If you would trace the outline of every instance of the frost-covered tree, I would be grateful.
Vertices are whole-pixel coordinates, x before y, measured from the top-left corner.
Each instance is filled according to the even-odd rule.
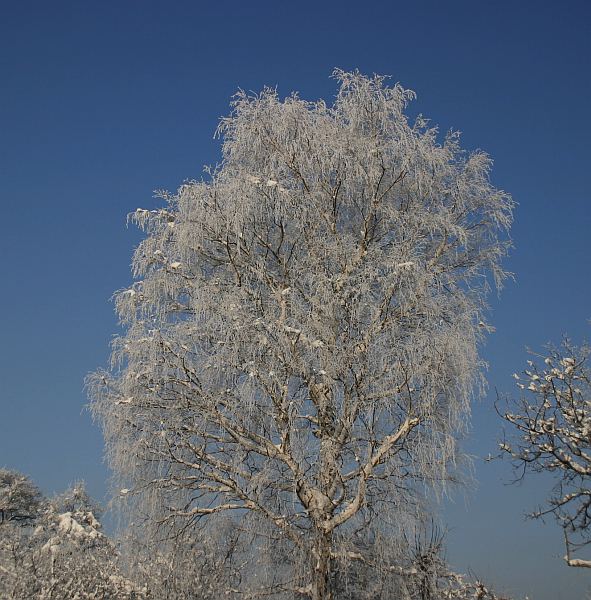
[[[126,330],[114,343],[112,372],[97,372],[90,380],[93,411],[103,426],[109,461],[119,481],[120,494],[136,522],[156,530],[162,539],[199,535],[199,529],[231,514],[244,551],[233,556],[246,564],[237,588],[243,593],[297,594],[317,600],[331,598],[336,573],[371,550],[376,579],[386,576],[385,559],[373,543],[382,528],[400,539],[400,524],[410,517],[414,492],[443,485],[455,470],[458,438],[468,418],[471,397],[479,380],[478,341],[487,328],[483,317],[488,281],[504,279],[500,261],[508,249],[504,233],[511,221],[512,200],[489,183],[490,158],[482,152],[464,153],[454,132],[438,143],[438,132],[420,117],[411,125],[404,113],[413,93],[397,85],[388,88],[383,77],[336,71],[340,86],[334,105],[304,101],[294,94],[282,101],[271,88],[254,97],[241,92],[234,99],[232,114],[220,123],[224,161],[203,180],[186,183],[174,194],[163,193],[165,208],[136,211],[131,218],[148,232],[133,257],[134,285],[116,295],[117,311]]]
[[[40,491],[32,482],[28,477],[18,472],[6,469],[0,469],[0,526],[11,521],[25,523],[35,518],[39,509],[42,496]]]
[[[102,533],[100,524],[95,515],[96,506],[87,495],[82,484],[78,484],[60,496],[50,500],[43,498],[35,486],[25,477],[15,472],[10,471],[12,481],[18,481],[21,488],[35,492],[26,496],[35,498],[35,512],[26,519],[13,519],[0,525],[0,598],[14,600],[139,600],[145,597],[144,590],[134,584],[122,574],[119,568],[116,548],[112,541]]]
[[[566,548],[565,560],[570,566],[591,568],[591,561],[572,557],[576,551],[591,543],[591,374],[588,363],[590,351],[589,346],[575,347],[566,340],[562,347],[549,350],[541,365],[529,359],[527,369],[521,374],[514,375],[522,394],[518,399],[509,401],[507,411],[501,415],[510,426],[509,437],[500,444],[501,450],[510,457],[520,478],[528,471],[536,473],[551,473],[556,479],[556,484],[551,494],[531,516],[537,518],[552,514],[563,528]]]

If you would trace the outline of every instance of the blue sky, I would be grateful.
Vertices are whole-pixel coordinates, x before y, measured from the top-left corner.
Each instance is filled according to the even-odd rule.
[[[510,480],[508,464],[486,464],[478,458],[493,452],[502,427],[492,408],[495,392],[513,392],[512,372],[523,368],[526,346],[537,348],[567,332],[578,340],[590,337],[590,178],[591,4],[582,1],[462,2],[321,2],[202,2],[3,2],[0,20],[0,198],[3,219],[0,236],[0,464],[26,472],[48,492],[59,491],[78,478],[86,479],[93,494],[102,498],[107,488],[101,437],[84,408],[83,379],[87,372],[107,363],[109,342],[116,326],[110,294],[130,283],[130,254],[140,238],[138,232],[125,226],[127,213],[138,207],[154,208],[153,189],[174,189],[185,179],[199,177],[203,166],[219,160],[219,144],[211,137],[236,88],[258,91],[264,84],[277,85],[282,95],[297,89],[305,99],[333,98],[336,88],[329,76],[334,66],[391,75],[419,94],[410,112],[423,112],[444,130],[461,129],[467,149],[483,148],[494,157],[493,183],[511,192],[518,203],[513,234],[515,249],[506,266],[517,275],[498,299],[492,298],[492,323],[498,328],[482,352],[489,363],[490,396],[475,407],[473,431],[466,447],[474,456],[478,490],[447,505],[449,557],[460,570],[472,570],[505,590],[543,600],[578,599],[591,584],[591,575],[563,567],[560,532],[551,524],[524,522],[523,513],[535,506],[549,482],[531,480],[517,487],[502,484]]]

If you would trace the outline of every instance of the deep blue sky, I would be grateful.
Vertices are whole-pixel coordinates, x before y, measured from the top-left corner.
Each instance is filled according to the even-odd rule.
[[[185,179],[200,176],[203,165],[217,162],[220,147],[211,136],[235,89],[259,90],[264,84],[277,85],[282,95],[297,89],[305,99],[333,98],[336,83],[328,78],[334,66],[391,75],[419,94],[411,112],[423,112],[443,129],[460,129],[466,148],[483,148],[495,158],[493,183],[511,192],[518,203],[513,234],[516,248],[506,266],[517,275],[493,304],[492,322],[498,328],[484,350],[492,393],[475,408],[473,434],[466,447],[474,456],[479,490],[447,507],[449,556],[459,570],[471,570],[515,595],[529,593],[537,600],[576,599],[591,585],[591,575],[563,567],[560,533],[552,523],[523,523],[523,512],[534,507],[548,482],[531,482],[517,488],[502,485],[511,478],[507,464],[485,464],[477,458],[493,451],[502,426],[491,408],[495,390],[514,391],[510,374],[524,365],[526,345],[536,348],[568,331],[575,339],[590,338],[590,228],[591,118],[590,113],[591,3],[582,1],[460,2],[278,2],[180,2],[4,2],[0,11],[0,259],[0,464],[26,472],[48,492],[59,491],[78,478],[86,479],[92,493],[102,498],[107,486],[100,434],[84,410],[84,374],[107,362],[109,340],[117,328],[110,295],[130,282],[129,262],[140,234],[125,227],[126,214],[138,207],[154,208],[153,189],[175,188]]]

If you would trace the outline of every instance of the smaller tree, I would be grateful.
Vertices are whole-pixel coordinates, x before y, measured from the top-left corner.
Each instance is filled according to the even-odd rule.
[[[35,518],[40,507],[42,495],[38,488],[34,485],[28,477],[18,472],[6,469],[0,469],[0,526],[9,522],[27,522]]]
[[[0,506],[5,518],[0,525],[0,598],[23,600],[34,598],[41,600],[96,600],[100,599],[139,600],[145,596],[145,592],[120,573],[118,565],[118,553],[112,541],[101,532],[101,526],[95,515],[100,513],[80,482],[57,498],[46,499],[28,478],[14,471],[2,470],[0,474]]]
[[[409,543],[411,561],[408,568],[403,572],[405,585],[407,592],[404,600],[511,600],[507,597],[498,595],[478,578],[468,577],[453,570],[446,560],[444,550],[444,533],[432,523],[430,527],[418,529],[414,539],[414,543]]]
[[[569,566],[591,568],[591,560],[573,558],[573,553],[591,543],[591,375],[588,364],[590,346],[576,347],[566,340],[560,348],[549,350],[547,356],[540,356],[541,366],[530,360],[523,375],[514,374],[518,386],[523,392],[519,400],[510,400],[507,405],[507,411],[500,413],[502,418],[511,425],[512,437],[500,444],[501,451],[510,456],[514,462],[514,467],[520,478],[528,471],[553,474],[558,479],[551,493],[538,510],[530,515],[536,519],[552,514],[563,528],[566,550],[565,560]]]

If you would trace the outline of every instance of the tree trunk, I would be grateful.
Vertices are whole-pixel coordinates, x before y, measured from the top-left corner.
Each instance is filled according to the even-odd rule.
[[[311,600],[332,600],[332,594],[330,588],[330,578],[332,534],[322,531],[318,531],[315,539],[312,558],[313,560]]]

